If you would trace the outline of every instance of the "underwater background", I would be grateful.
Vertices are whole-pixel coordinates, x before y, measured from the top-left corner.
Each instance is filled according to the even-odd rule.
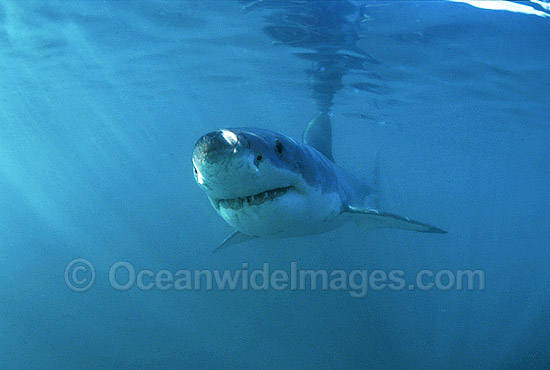
[[[464,3],[437,1],[300,1],[294,0],[221,1],[0,1],[0,369],[550,369],[550,20],[547,2],[490,2],[510,9],[483,9]],[[269,128],[299,139],[308,121],[319,111],[330,112],[333,126],[333,149],[336,162],[363,179],[370,179],[379,158],[382,209],[442,227],[449,234],[437,235],[394,230],[364,230],[352,224],[322,235],[280,240],[254,240],[211,253],[232,230],[215,212],[193,178],[191,155],[196,139],[213,129],[244,126]],[[482,270],[486,281],[484,290],[371,290],[361,299],[336,290],[170,289],[113,289],[108,273],[117,260],[151,271],[261,269],[265,261],[274,269],[288,269],[292,261],[304,269],[405,271],[408,283],[419,270]],[[68,287],[66,267],[77,257],[91,262],[95,272],[94,284],[81,293]],[[90,279],[90,271],[79,270],[77,280]]]

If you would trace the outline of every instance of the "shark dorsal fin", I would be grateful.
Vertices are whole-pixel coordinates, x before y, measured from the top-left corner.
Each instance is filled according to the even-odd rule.
[[[329,159],[334,162],[332,151],[332,131],[330,117],[327,112],[320,112],[309,122],[303,134],[303,142],[315,148]]]

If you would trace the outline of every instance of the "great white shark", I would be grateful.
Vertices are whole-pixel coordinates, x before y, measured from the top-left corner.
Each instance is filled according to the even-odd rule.
[[[215,210],[235,231],[224,240],[216,250],[254,238],[284,238],[323,233],[336,228],[351,220],[367,228],[396,228],[428,233],[447,233],[441,229],[434,226],[365,206],[368,201],[374,201],[376,190],[336,164],[332,157],[330,119],[326,113],[319,113],[307,126],[301,142],[278,132],[257,128],[236,128],[220,129],[206,134],[197,141],[193,151],[193,169],[196,182],[205,192]]]

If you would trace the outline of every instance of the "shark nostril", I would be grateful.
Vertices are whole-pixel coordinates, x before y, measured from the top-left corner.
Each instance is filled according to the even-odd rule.
[[[254,160],[254,165],[257,167],[259,167],[260,162],[264,159],[263,158],[262,154],[257,154]]]

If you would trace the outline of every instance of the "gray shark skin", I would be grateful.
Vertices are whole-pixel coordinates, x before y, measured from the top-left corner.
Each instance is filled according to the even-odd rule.
[[[374,189],[347,172],[332,161],[329,119],[321,112],[308,125],[304,134],[304,142],[300,142],[280,133],[260,128],[236,128],[217,130],[202,136],[197,142],[193,151],[193,163],[195,180],[207,195],[213,207],[224,220],[236,230],[216,250],[254,238],[284,238],[323,233],[336,228],[352,219],[367,228],[393,228],[432,233],[446,233],[439,228],[406,218],[362,206],[376,196]]]

